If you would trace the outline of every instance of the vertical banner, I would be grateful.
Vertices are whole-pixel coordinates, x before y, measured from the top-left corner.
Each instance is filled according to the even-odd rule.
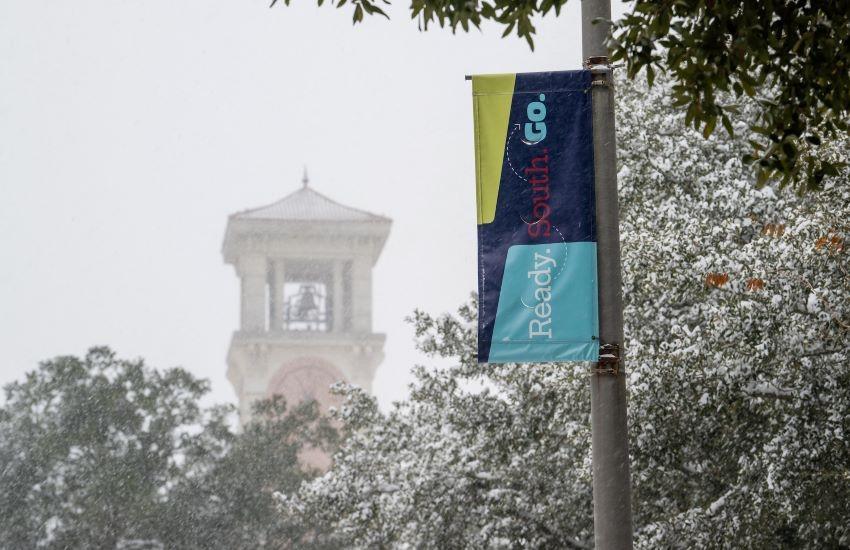
[[[478,362],[485,363],[571,361],[597,361],[599,352],[596,241],[592,126],[591,115],[590,71],[556,72],[473,76],[478,232],[479,301]]]

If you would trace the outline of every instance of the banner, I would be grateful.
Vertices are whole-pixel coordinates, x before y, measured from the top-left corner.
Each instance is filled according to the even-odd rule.
[[[482,363],[573,361],[596,361],[599,355],[595,208],[591,103],[591,74],[585,71],[472,76],[475,132],[479,284],[478,361]]]

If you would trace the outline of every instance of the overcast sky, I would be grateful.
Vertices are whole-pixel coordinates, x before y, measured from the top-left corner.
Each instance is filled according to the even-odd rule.
[[[515,37],[500,39],[501,30],[492,26],[464,35],[437,28],[421,34],[409,17],[407,0],[391,7],[392,21],[375,18],[353,28],[350,9],[317,8],[314,1],[294,0],[294,6],[269,9],[267,0],[75,0],[71,1],[1,0],[0,5],[0,348],[4,357],[0,385],[20,378],[41,360],[61,354],[82,354],[92,345],[110,345],[123,357],[144,357],[155,367],[181,366],[212,381],[214,401],[234,401],[234,394],[225,377],[227,346],[238,321],[238,278],[219,253],[227,217],[232,212],[269,203],[299,188],[303,165],[308,165],[313,188],[340,202],[391,217],[395,224],[374,275],[374,326],[387,334],[386,359],[377,372],[374,389],[383,406],[406,395],[412,364],[428,362],[413,350],[411,329],[402,321],[416,306],[432,312],[454,311],[476,285],[472,100],[464,74],[569,69],[580,68],[580,0],[571,0],[560,18],[539,22],[536,52]]]

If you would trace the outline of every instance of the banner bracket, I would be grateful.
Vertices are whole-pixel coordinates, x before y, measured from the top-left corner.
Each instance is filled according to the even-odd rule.
[[[615,375],[619,374],[620,353],[619,344],[604,344],[600,346],[599,357],[595,371],[595,372],[603,374],[611,374]]]
[[[584,60],[583,65],[586,70],[590,71],[592,77],[591,86],[608,86],[612,85],[611,75],[614,68],[622,67],[622,64],[615,65],[611,65],[607,56],[591,56]]]

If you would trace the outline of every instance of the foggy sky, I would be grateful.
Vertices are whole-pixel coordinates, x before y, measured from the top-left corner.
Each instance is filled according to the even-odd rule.
[[[223,263],[220,250],[228,213],[273,202],[300,187],[302,167],[307,164],[313,188],[340,202],[393,218],[392,232],[374,273],[374,329],[387,334],[386,357],[376,376],[374,391],[383,405],[405,396],[413,363],[430,363],[413,350],[411,329],[402,321],[416,306],[432,312],[454,311],[476,286],[472,97],[464,74],[570,69],[580,68],[579,0],[571,0],[560,18],[539,22],[536,52],[515,37],[500,39],[501,29],[491,26],[464,36],[438,27],[422,34],[408,16],[408,0],[390,7],[391,21],[374,18],[352,28],[351,11],[295,0],[294,6],[269,9],[267,0],[95,1],[3,0],[0,4],[0,343],[4,358],[0,386],[20,378],[40,361],[61,354],[83,354],[91,345],[110,345],[123,357],[143,357],[156,367],[181,366],[212,381],[214,402],[236,399],[225,377],[225,356],[232,331],[237,328],[239,287],[233,268]]]

